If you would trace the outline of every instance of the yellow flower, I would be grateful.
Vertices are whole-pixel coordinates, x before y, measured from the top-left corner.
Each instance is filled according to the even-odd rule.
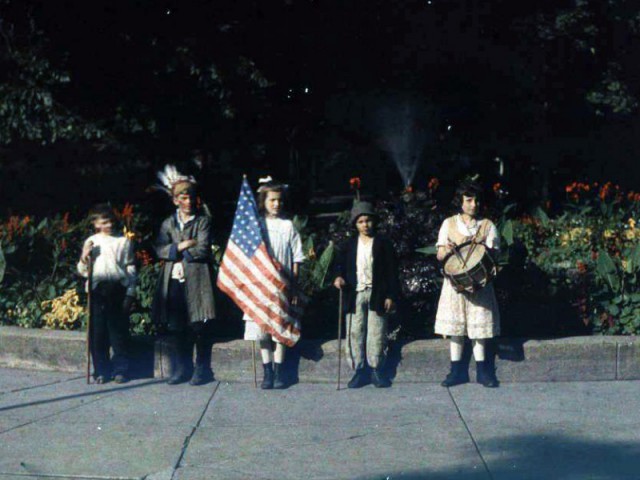
[[[75,289],[70,289],[60,296],[52,300],[43,301],[41,305],[44,310],[49,310],[44,313],[43,318],[46,328],[52,328],[71,329],[77,326],[81,317],[85,311],[83,307],[79,304],[79,298]]]
[[[603,235],[605,239],[613,238],[614,236],[615,235],[613,230],[608,229],[604,231]]]
[[[126,226],[123,229],[123,233],[125,237],[129,240],[134,240],[136,236],[135,232],[131,231],[128,230]]]

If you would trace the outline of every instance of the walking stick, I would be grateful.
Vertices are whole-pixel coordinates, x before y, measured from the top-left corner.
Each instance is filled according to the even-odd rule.
[[[86,380],[87,384],[90,384],[91,356],[91,335],[92,313],[91,297],[92,295],[92,283],[93,261],[93,256],[89,254],[88,263],[88,277],[87,284],[88,288],[87,297],[87,302],[88,316],[86,334]]]
[[[341,332],[342,330],[343,305],[343,290],[341,287],[339,290],[339,307],[338,330],[338,365],[337,386],[337,390],[340,391],[341,371],[342,346],[341,348],[342,340]]]
[[[256,356],[256,342],[254,339],[252,342],[252,354],[253,366],[254,382],[254,386],[257,390],[257,377]]]

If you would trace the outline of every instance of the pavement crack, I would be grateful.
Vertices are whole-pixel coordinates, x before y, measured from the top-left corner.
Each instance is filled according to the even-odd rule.
[[[25,387],[18,388],[10,390],[0,392],[0,395],[4,395],[14,393],[30,390],[55,385],[62,383],[68,382],[84,378],[84,376],[78,376],[69,378],[58,380],[51,382],[49,382],[42,384]]]
[[[200,426],[201,423],[210,405],[220,386],[220,382],[218,382],[215,387],[208,400],[196,424],[192,429],[188,436],[185,438],[182,449],[173,469],[173,473],[170,480],[174,480],[176,472],[181,466],[184,457],[189,446],[191,440]]]
[[[52,474],[40,473],[27,473],[5,472],[0,472],[0,480],[3,476],[16,477],[22,477],[26,479],[33,478],[39,479],[46,478],[61,479],[84,480],[140,480],[140,477],[134,477],[91,475]]]
[[[102,400],[115,394],[115,392],[108,394],[101,397],[93,399],[83,403],[61,410],[45,416],[34,419],[19,425],[17,425],[8,429],[0,431],[0,435],[10,432],[14,430],[28,426],[43,420],[45,420],[67,412],[72,411]]]
[[[447,388],[448,393],[460,419],[462,422],[471,440],[478,455],[481,460],[487,474],[490,480],[495,480],[482,454],[476,441],[473,436],[471,431],[452,393],[450,388]]]

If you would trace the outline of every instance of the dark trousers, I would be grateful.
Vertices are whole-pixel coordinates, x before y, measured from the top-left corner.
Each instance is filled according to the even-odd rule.
[[[167,317],[168,321],[167,330],[175,339],[177,355],[186,363],[187,368],[193,368],[193,348],[196,347],[196,365],[209,368],[211,364],[211,350],[213,342],[212,321],[206,321],[191,322],[189,317],[184,284],[172,279],[169,284],[167,303]]]
[[[91,305],[92,312],[91,325],[91,351],[94,367],[94,376],[102,376],[109,377],[113,375],[126,374],[129,366],[128,349],[129,327],[129,320],[123,310],[123,306],[126,290],[119,282],[105,282],[98,284],[92,292]],[[113,357],[109,358],[110,347],[113,351]]]

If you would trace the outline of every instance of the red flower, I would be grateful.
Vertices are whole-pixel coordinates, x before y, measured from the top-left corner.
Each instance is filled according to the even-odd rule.
[[[434,191],[439,187],[440,183],[438,179],[439,178],[433,177],[429,180],[428,185],[428,189],[433,192]]]
[[[350,188],[354,190],[359,190],[361,187],[361,179],[358,177],[354,177],[349,180]]]

